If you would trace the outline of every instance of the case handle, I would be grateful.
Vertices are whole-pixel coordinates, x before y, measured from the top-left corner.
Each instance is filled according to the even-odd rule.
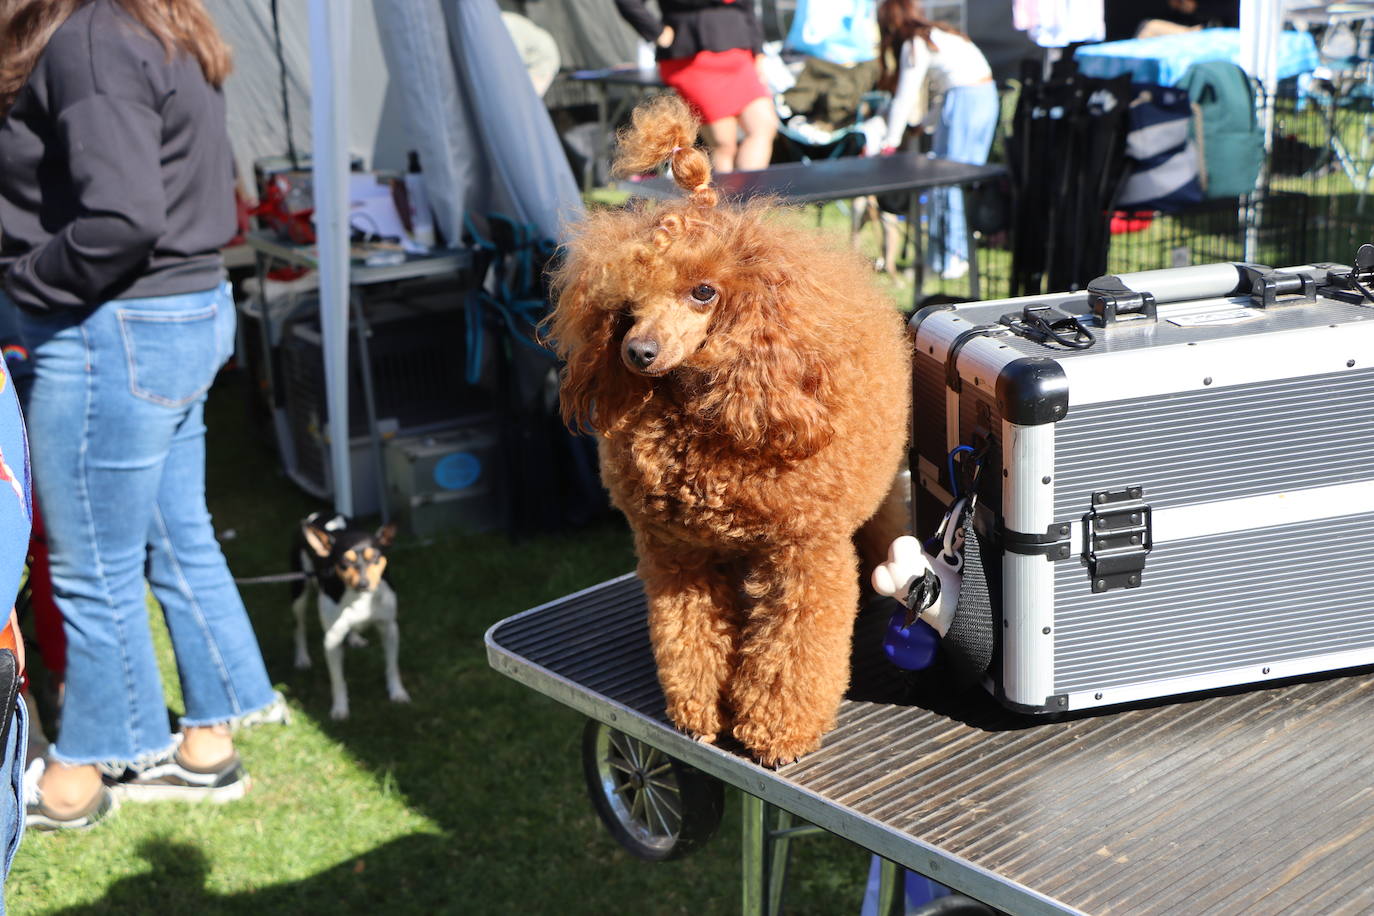
[[[1254,306],[1267,308],[1280,304],[1280,297],[1289,297],[1282,304],[1316,301],[1317,276],[1305,271],[1286,273],[1263,265],[1237,262],[1215,264],[1102,276],[1091,281],[1087,288],[1090,308],[1104,327],[1116,323],[1124,315],[1137,315],[1149,320],[1157,320],[1156,304],[1197,299],[1249,295]]]

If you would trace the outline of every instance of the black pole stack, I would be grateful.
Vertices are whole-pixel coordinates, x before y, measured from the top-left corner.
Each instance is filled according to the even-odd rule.
[[[1124,149],[1130,93],[1129,76],[1106,80],[1078,76],[1071,56],[1058,62],[1048,77],[1043,75],[1041,60],[1023,62],[1021,94],[1013,116],[1007,154],[1012,186],[1012,241],[1011,296],[1082,289],[1093,278],[1106,272],[1111,209],[1127,169]]]

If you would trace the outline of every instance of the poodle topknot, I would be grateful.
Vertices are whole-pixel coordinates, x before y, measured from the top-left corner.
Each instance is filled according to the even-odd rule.
[[[849,639],[858,605],[860,571],[852,537],[885,501],[899,470],[908,428],[910,359],[901,316],[873,284],[871,268],[861,257],[827,241],[772,202],[724,202],[712,185],[709,158],[693,145],[700,125],[677,96],[665,95],[638,109],[619,140],[618,171],[637,174],[669,162],[682,198],[593,212],[575,227],[552,281],[557,303],[543,330],[562,360],[561,408],[568,425],[600,436],[601,471],[614,503],[631,522],[648,602],[650,632],[669,716],[678,727],[706,741],[730,733],[764,764],[779,765],[815,748],[833,720],[848,680]]]

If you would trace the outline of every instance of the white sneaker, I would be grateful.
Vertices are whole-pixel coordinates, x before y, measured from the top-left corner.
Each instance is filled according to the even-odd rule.
[[[941,278],[948,280],[960,279],[967,275],[969,268],[967,261],[952,256],[947,258],[945,267],[940,273]]]

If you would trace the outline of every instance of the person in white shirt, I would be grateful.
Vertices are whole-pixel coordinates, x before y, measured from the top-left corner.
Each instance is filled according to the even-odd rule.
[[[899,148],[923,81],[929,77],[933,88],[943,88],[944,95],[932,148],[934,156],[972,164],[986,163],[1000,112],[1000,102],[990,68],[983,54],[967,37],[950,26],[927,19],[919,0],[883,0],[878,10],[881,46],[879,87],[893,92],[883,150],[887,154]],[[946,188],[932,192],[930,266],[949,280],[967,273],[968,254],[962,190]]]

